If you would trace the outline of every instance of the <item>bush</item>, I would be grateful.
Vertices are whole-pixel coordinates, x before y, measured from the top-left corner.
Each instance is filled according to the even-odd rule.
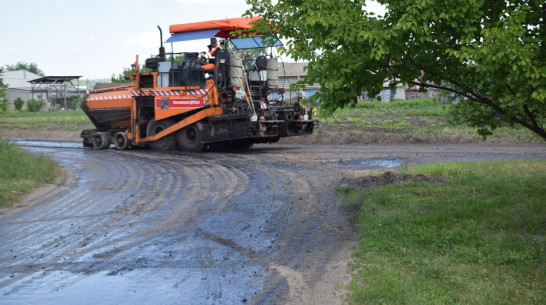
[[[82,99],[79,97],[75,97],[77,98],[73,98],[71,102],[71,109],[74,110],[78,109]]]
[[[40,111],[41,107],[45,106],[45,102],[41,100],[37,100],[31,99],[27,101],[27,107],[28,111],[32,112],[36,112]]]
[[[20,97],[16,98],[13,102],[15,108],[16,109],[14,110],[21,111],[22,108],[24,104],[24,101],[20,98],[18,98]]]
[[[8,103],[7,99],[4,99],[0,100],[0,111],[2,112],[6,112],[8,108]]]

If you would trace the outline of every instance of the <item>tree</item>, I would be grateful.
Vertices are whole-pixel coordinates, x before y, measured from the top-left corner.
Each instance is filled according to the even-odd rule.
[[[1,109],[4,113],[7,109],[7,101],[6,97],[7,93],[7,86],[3,83],[3,79],[2,77],[3,73],[3,69],[1,67],[0,70],[0,111]]]
[[[5,67],[7,72],[8,71],[27,70],[28,71],[41,76],[45,76],[44,72],[40,69],[39,69],[35,63],[18,62],[14,65],[6,65]]]
[[[111,81],[113,83],[129,83],[133,81],[130,78],[130,76],[135,74],[135,68],[131,67],[132,68],[124,68],[123,72],[119,73],[116,77],[116,73],[112,74]]]
[[[264,34],[277,35],[288,40],[284,52],[297,60],[309,61],[305,83],[320,83],[321,90],[312,97],[312,101],[322,101],[322,108],[330,113],[341,107],[355,103],[356,97],[366,91],[372,96],[379,93],[387,79],[393,87],[400,83],[423,88],[438,88],[458,95],[464,101],[455,107],[459,119],[478,128],[478,133],[485,137],[502,123],[518,124],[527,128],[546,140],[546,38],[546,5],[540,0],[464,0],[456,1],[420,0],[378,1],[388,8],[383,17],[365,11],[365,0],[279,0],[274,4],[268,0],[246,0],[252,6],[245,15],[258,15],[265,18],[256,23],[255,30]]]

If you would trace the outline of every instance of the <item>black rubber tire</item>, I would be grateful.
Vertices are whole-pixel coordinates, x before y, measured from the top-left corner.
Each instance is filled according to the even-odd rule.
[[[114,136],[112,140],[112,141],[114,145],[117,150],[124,150],[130,147],[130,141],[127,137],[125,133],[126,132],[117,132]]]
[[[87,140],[89,139],[85,138],[83,140],[83,147],[86,148],[94,148],[94,146],[92,142],[91,142]]]
[[[150,142],[149,144],[152,150],[157,151],[168,151],[177,150],[177,147],[174,133],[172,133],[159,139],[155,141]],[[175,123],[172,119],[165,119],[157,121],[153,118],[149,123],[147,127],[147,136],[153,136],[171,126]]]
[[[105,149],[109,147],[110,145],[110,138],[108,133],[106,132],[97,132],[93,137],[93,141],[92,143],[94,148],[97,149]]]
[[[199,122],[197,122],[184,128],[180,130],[176,134],[176,140],[180,149],[187,151],[191,151],[195,152],[199,151],[203,148],[203,144],[201,140],[202,136],[202,124]]]

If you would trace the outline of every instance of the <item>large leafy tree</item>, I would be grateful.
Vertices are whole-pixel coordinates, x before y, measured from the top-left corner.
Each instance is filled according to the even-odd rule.
[[[371,95],[379,94],[385,80],[389,80],[393,86],[402,83],[423,88],[439,88],[455,94],[462,98],[455,111],[459,119],[477,127],[480,134],[486,136],[502,123],[518,124],[527,128],[546,140],[546,20],[546,6],[543,0],[462,0],[455,1],[421,0],[378,1],[386,6],[387,10],[384,16],[378,16],[366,11],[365,0],[279,0],[274,3],[268,0],[246,0],[252,6],[245,15],[258,15],[265,18],[256,24],[257,31],[268,34],[277,34],[289,41],[284,51],[295,59],[309,61],[305,83],[320,83],[322,89],[311,98],[322,101],[323,107],[328,113],[355,102],[355,97],[366,91]]]
[[[41,76],[45,76],[45,74],[42,70],[38,68],[37,64],[35,63],[18,62],[14,65],[6,65],[5,67],[6,71],[10,71],[25,70]]]

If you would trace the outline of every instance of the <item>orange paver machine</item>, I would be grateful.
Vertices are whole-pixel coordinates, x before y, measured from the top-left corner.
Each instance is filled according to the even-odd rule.
[[[197,39],[210,39],[219,45],[215,49],[210,46],[211,52],[165,52],[161,31],[159,27],[161,43],[158,55],[145,60],[146,72],[139,71],[138,56],[135,64],[136,72],[130,77],[134,82],[125,85],[92,90],[80,105],[97,129],[82,130],[83,146],[99,149],[109,148],[111,144],[121,150],[137,146],[149,146],[156,151],[179,150],[196,151],[219,144],[239,147],[249,147],[254,143],[275,143],[282,137],[312,134],[316,122],[311,113],[298,101],[293,103],[285,101],[283,96],[284,90],[279,88],[278,72],[279,68],[278,58],[272,55],[274,47],[282,45],[279,40],[264,39],[260,36],[242,38],[235,35],[233,31],[251,29],[252,21],[259,17],[249,18],[239,18],[170,25],[171,36],[164,42],[172,44]]]

